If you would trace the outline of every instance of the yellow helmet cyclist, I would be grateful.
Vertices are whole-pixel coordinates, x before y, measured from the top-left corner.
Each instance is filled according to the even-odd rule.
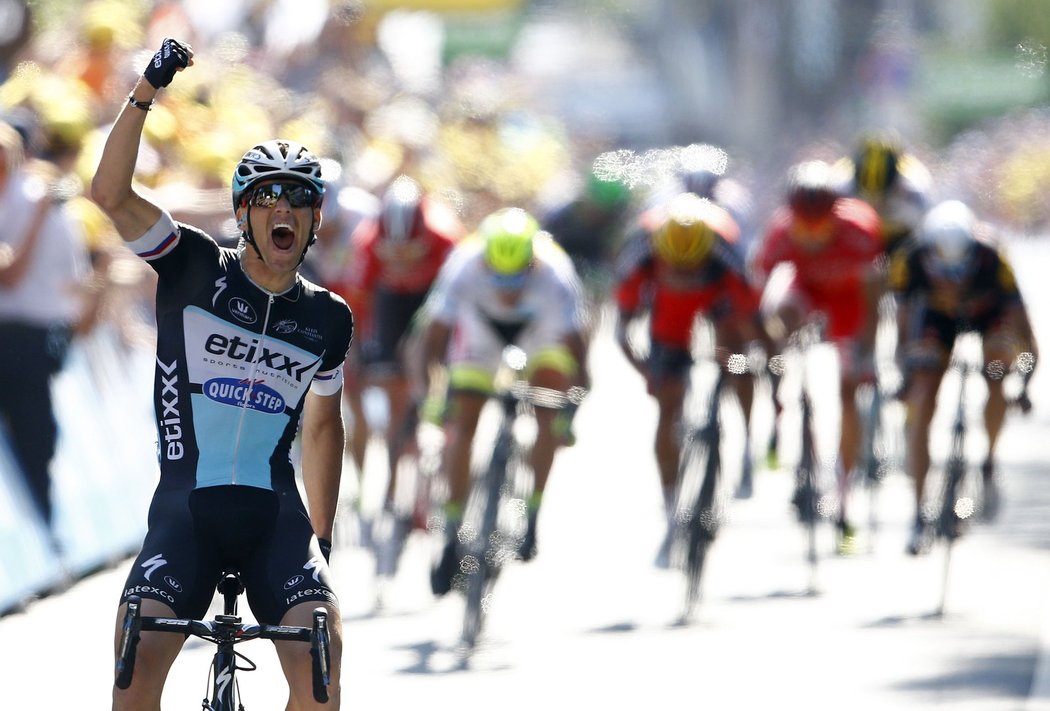
[[[653,249],[661,260],[673,267],[686,268],[698,266],[707,256],[715,240],[715,232],[710,223],[716,206],[711,202],[692,193],[682,193],[673,199],[669,206],[666,219],[654,232],[652,236]]]

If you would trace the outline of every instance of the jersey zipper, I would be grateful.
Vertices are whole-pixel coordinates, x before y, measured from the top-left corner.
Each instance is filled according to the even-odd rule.
[[[274,298],[272,294],[267,295],[267,305],[262,328],[259,338],[256,357],[252,364],[248,379],[248,386],[241,407],[240,420],[238,424],[236,441],[233,453],[231,480],[231,484],[237,484],[237,457],[239,452],[241,435],[244,428],[244,420],[247,414],[253,392],[258,363],[263,354],[266,343],[266,334]]]

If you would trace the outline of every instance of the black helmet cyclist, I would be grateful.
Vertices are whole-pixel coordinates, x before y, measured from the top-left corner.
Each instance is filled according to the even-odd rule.
[[[902,155],[902,149],[899,140],[889,134],[870,134],[861,139],[854,161],[854,179],[859,194],[868,199],[885,195],[894,184],[900,172],[900,162]]]

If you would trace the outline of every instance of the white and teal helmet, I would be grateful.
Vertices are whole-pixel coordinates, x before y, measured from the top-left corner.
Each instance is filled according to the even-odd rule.
[[[275,139],[256,145],[244,154],[235,169],[232,178],[232,201],[235,210],[239,207],[242,199],[254,184],[264,180],[289,179],[300,182],[316,191],[319,197],[323,199],[325,188],[319,159],[303,145],[294,141],[281,139]]]

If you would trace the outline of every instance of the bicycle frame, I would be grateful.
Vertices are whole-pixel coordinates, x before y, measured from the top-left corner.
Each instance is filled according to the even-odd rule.
[[[466,589],[466,608],[461,640],[468,649],[475,645],[481,629],[488,591],[508,553],[501,536],[497,535],[501,503],[508,477],[508,466],[515,457],[516,441],[514,435],[513,426],[518,414],[519,398],[511,388],[496,397],[500,407],[500,421],[490,460],[481,480],[482,505],[480,522],[476,534],[469,542],[461,569],[468,573]]]
[[[859,468],[863,483],[868,495],[868,524],[872,546],[879,529],[877,510],[878,491],[885,476],[887,466],[883,458],[879,453],[879,438],[883,431],[883,394],[878,380],[870,384],[871,396],[863,415],[862,443],[861,441]]]
[[[253,671],[257,665],[235,650],[235,645],[256,638],[310,643],[313,660],[313,695],[318,702],[326,703],[328,699],[327,687],[330,682],[329,630],[326,609],[321,607],[314,609],[312,628],[289,626],[243,623],[237,614],[237,598],[245,588],[236,573],[225,573],[217,586],[224,599],[224,612],[210,621],[176,618],[141,616],[141,598],[135,595],[128,598],[117,662],[115,684],[119,689],[128,689],[133,677],[137,647],[141,631],[154,631],[196,636],[217,645],[210,672],[210,696],[202,701],[202,708],[208,711],[236,711],[244,707],[240,705],[236,671]],[[239,658],[251,666],[241,667],[236,663]]]
[[[819,557],[817,551],[817,525],[826,515],[823,510],[818,477],[818,461],[814,428],[814,409],[809,390],[807,371],[808,356],[811,347],[822,342],[823,325],[817,321],[806,325],[795,334],[793,338],[800,366],[798,399],[800,418],[800,449],[795,468],[795,490],[792,501],[796,505],[798,518],[805,528],[806,538],[806,558],[810,571],[809,594],[815,594],[817,590],[817,568]],[[785,362],[781,359],[778,366],[770,365],[783,369]]]
[[[946,607],[951,555],[954,543],[960,537],[962,522],[973,514],[976,505],[971,497],[961,496],[969,468],[966,459],[965,448],[967,427],[966,390],[970,375],[979,372],[980,367],[964,361],[953,360],[948,368],[959,373],[958,401],[951,431],[948,455],[945,466],[940,505],[934,527],[935,535],[946,542],[941,598],[937,614],[942,615]]]
[[[684,570],[686,577],[686,592],[683,619],[688,619],[700,598],[702,574],[708,548],[715,538],[722,522],[720,507],[717,495],[721,465],[721,427],[720,408],[725,379],[724,369],[719,368],[708,396],[706,418],[704,422],[685,433],[680,458],[675,508],[677,521],[676,536],[679,545],[685,545]],[[695,493],[683,512],[682,500],[690,493],[685,487],[700,458],[704,458],[704,465],[698,487],[692,482]]]
[[[513,535],[507,535],[501,530],[500,519],[506,499],[517,492],[520,476],[528,474],[527,449],[517,440],[516,427],[520,417],[529,413],[532,407],[563,408],[579,403],[582,393],[570,394],[530,385],[523,377],[526,360],[525,353],[514,345],[504,349],[503,366],[507,381],[499,386],[493,398],[499,409],[499,419],[491,456],[481,477],[476,481],[472,498],[480,510],[472,537],[466,543],[466,554],[461,561],[460,568],[466,575],[466,606],[461,641],[467,650],[475,647],[489,602],[490,590],[503,564],[513,557]],[[516,514],[525,514],[523,505]]]

